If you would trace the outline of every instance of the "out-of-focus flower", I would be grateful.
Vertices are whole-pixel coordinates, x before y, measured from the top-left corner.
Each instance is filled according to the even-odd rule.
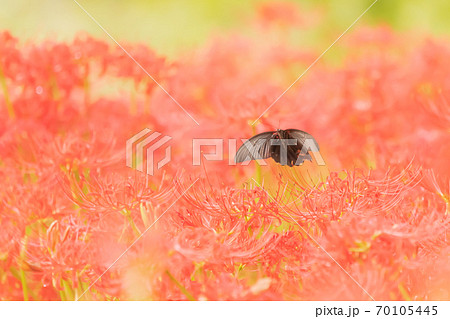
[[[125,44],[124,49],[170,93],[169,97],[122,49],[84,34],[69,42],[51,41],[23,43],[6,31],[0,34],[0,178],[3,182],[0,192],[0,297],[4,300],[191,300],[365,300],[370,297],[386,300],[432,300],[449,298],[448,266],[449,196],[450,175],[448,163],[450,47],[442,40],[404,37],[387,27],[365,28],[347,35],[339,45],[346,58],[332,65],[319,62],[295,85],[283,92],[318,55],[302,43],[292,44],[288,37],[270,37],[309,26],[312,22],[292,4],[261,4],[258,13],[256,30],[266,41],[235,33],[213,38],[206,46],[169,60],[144,45]],[[318,167],[314,162],[286,169],[268,159],[268,166],[231,166],[234,145],[224,142],[224,160],[207,161],[203,156],[201,166],[193,166],[192,138],[242,139],[262,131],[288,127],[306,130],[316,138],[327,167]],[[145,127],[171,137],[172,160],[152,177],[125,166],[125,142]],[[180,105],[198,122],[199,126],[181,109]],[[272,105],[253,127],[253,122]],[[204,147],[203,155],[214,149]]]

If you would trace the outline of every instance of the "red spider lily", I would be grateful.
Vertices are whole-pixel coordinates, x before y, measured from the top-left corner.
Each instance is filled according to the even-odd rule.
[[[310,49],[292,45],[285,36],[260,42],[249,36],[230,34],[215,38],[204,47],[169,61],[144,45],[124,44],[133,61],[122,49],[84,34],[69,42],[50,41],[23,43],[7,32],[0,33],[0,178],[3,182],[0,194],[0,297],[5,300],[283,300],[365,300],[371,298],[387,300],[425,300],[448,299],[449,275],[448,249],[450,173],[448,163],[449,46],[442,40],[406,37],[387,28],[365,28],[348,35],[338,46],[347,57],[334,65],[319,62],[280,98],[281,94],[316,57]],[[233,151],[225,152],[225,159],[193,166],[192,138],[242,139],[262,131],[291,127],[309,131],[318,141],[327,167],[318,167],[315,162],[292,168],[281,168],[270,159],[267,166],[229,166]],[[125,141],[146,127],[171,137],[172,160],[152,177],[125,166]],[[311,23],[303,13],[293,10],[292,4],[263,4],[259,10],[258,23],[264,26],[263,35],[288,32]],[[141,69],[145,69],[168,92],[164,91]],[[159,149],[154,156],[162,156],[165,150]],[[214,150],[205,146],[203,155]],[[271,108],[252,125],[271,104]]]

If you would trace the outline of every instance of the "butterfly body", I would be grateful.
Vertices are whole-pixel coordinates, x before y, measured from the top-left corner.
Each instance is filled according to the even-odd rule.
[[[305,146],[312,146],[318,150],[318,144],[312,136],[304,131],[293,129],[282,130],[278,129],[277,131],[264,132],[254,136],[245,142],[237,151],[235,159],[236,163],[247,161],[249,160],[264,159],[271,157],[278,163],[282,165],[287,165],[291,167],[295,165],[301,165],[306,160],[312,161],[311,157],[308,153],[309,147],[304,147],[306,142],[310,143]]]

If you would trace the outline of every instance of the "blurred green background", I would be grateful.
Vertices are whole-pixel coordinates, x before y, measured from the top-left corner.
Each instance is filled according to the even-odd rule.
[[[236,29],[255,15],[255,8],[258,4],[269,1],[249,0],[244,1],[238,0],[135,0],[125,1],[79,0],[78,2],[110,32],[118,41],[142,42],[149,45],[160,53],[171,56],[188,48],[192,48],[204,42],[212,34],[216,34],[225,30]],[[63,40],[71,39],[78,32],[82,30],[97,37],[107,39],[106,35],[77,5],[73,0],[0,0],[0,29],[8,29],[16,36],[22,39],[42,40],[48,38]],[[450,27],[450,0],[381,0],[364,16],[362,24],[386,23],[399,30],[411,30],[422,33],[432,33],[438,36],[448,34]],[[316,27],[324,29],[317,34],[322,35],[324,43],[329,44],[332,39],[327,36],[327,30],[333,30],[340,33],[374,1],[372,0],[298,0],[293,2],[297,3],[303,12],[307,12],[314,8],[323,11],[326,18]]]

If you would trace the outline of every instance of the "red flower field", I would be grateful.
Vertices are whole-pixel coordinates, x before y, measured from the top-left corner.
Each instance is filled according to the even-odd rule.
[[[447,41],[397,33],[386,27],[358,27],[338,43],[339,61],[320,60],[253,125],[254,121],[274,102],[321,53],[292,44],[287,38],[273,36],[292,28],[309,28],[313,22],[297,18],[293,12],[267,7],[260,12],[260,21],[251,27],[268,41],[255,40],[253,36],[231,33],[216,37],[194,51],[170,60],[142,44],[123,44],[132,59],[117,45],[82,34],[69,42],[24,42],[4,30],[0,35],[0,204],[0,298],[4,300],[450,300],[450,202],[450,46]],[[262,131],[297,127],[314,135],[327,166],[318,166],[315,160],[290,169],[267,159],[267,165],[230,165],[229,139],[244,139]],[[125,141],[145,128],[171,136],[172,160],[152,176],[126,166]],[[202,160],[200,167],[192,164],[192,142],[193,138],[223,138],[225,158],[221,161]],[[171,96],[142,70],[146,70]]]

